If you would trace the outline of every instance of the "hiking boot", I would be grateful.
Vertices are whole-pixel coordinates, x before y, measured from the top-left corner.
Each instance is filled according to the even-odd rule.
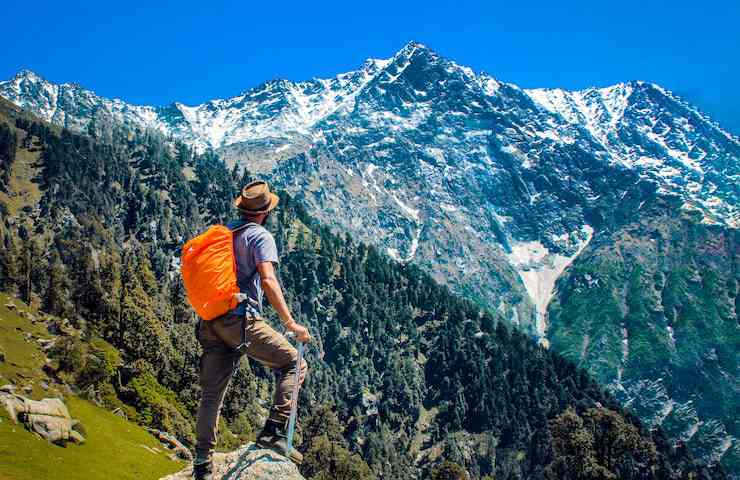
[[[287,457],[297,465],[301,464],[303,460],[302,454],[293,447],[288,455],[287,449],[287,430],[284,424],[268,419],[264,427],[256,439],[256,444],[261,447],[272,450],[281,455]]]
[[[210,459],[199,463],[194,463],[193,468],[193,480],[213,480],[213,464]]]

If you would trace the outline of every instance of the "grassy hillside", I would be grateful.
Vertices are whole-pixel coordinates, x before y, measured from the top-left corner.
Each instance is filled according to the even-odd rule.
[[[159,478],[182,468],[182,463],[169,458],[170,453],[144,429],[87,401],[72,395],[65,395],[64,399],[73,418],[80,420],[85,428],[86,443],[80,446],[61,447],[49,443],[12,422],[4,410],[0,411],[0,478],[4,480],[59,479],[83,478],[88,479],[136,479]],[[34,389],[29,396],[35,399],[60,395],[65,390],[63,386],[55,383],[41,369],[46,357],[35,339],[50,337],[43,322],[33,323],[28,315],[38,316],[18,300],[0,293],[0,350],[6,354],[6,361],[0,364],[0,384],[13,383],[19,387],[29,386]],[[6,306],[10,301],[19,307],[11,311]],[[49,387],[43,388],[42,383]]]
[[[45,326],[28,307],[18,300],[6,294],[0,294],[0,349],[5,355],[5,361],[0,363],[0,384],[14,383],[19,389],[28,386],[33,388],[32,397],[37,398],[45,393],[40,386],[40,382],[46,382],[49,386],[48,397],[61,393],[58,387],[52,384],[42,369],[45,362],[45,354],[41,349],[37,340],[51,338]],[[15,304],[17,309],[11,310],[5,305]],[[29,314],[34,316],[35,322],[28,318]]]

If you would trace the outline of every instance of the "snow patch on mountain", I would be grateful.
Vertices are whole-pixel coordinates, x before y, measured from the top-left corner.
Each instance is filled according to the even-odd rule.
[[[395,260],[402,263],[407,263],[413,260],[419,247],[419,243],[423,228],[420,226],[413,237],[410,245],[408,254],[406,256],[402,256],[397,248],[390,247],[386,250],[389,256]]]
[[[544,345],[548,344],[546,337],[547,327],[546,312],[553,295],[555,282],[565,270],[589,243],[595,230],[589,225],[583,225],[579,231],[565,234],[557,237],[561,242],[572,237],[575,238],[575,252],[571,255],[565,255],[558,253],[551,253],[540,241],[522,242],[515,242],[511,244],[511,252],[506,255],[510,262],[514,266],[534,304],[537,312],[536,325],[536,330]]]
[[[619,366],[617,368],[617,373],[615,383],[621,386],[626,364],[629,357],[629,331],[623,323],[621,326],[621,334],[622,338],[621,345],[621,358]]]
[[[401,201],[395,193],[391,195],[393,199],[403,212],[409,216],[413,220],[416,222],[420,222],[419,214],[420,210],[409,206],[405,203]]]

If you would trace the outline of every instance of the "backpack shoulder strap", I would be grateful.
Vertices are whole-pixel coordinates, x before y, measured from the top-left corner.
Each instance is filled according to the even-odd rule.
[[[235,229],[231,230],[233,235],[237,233],[246,229],[251,226],[259,226],[259,224],[252,222],[248,222],[243,225],[241,225]],[[252,306],[256,307],[260,306],[254,300],[250,298],[244,293],[239,293],[240,303],[245,300],[249,302]],[[258,272],[256,268],[254,270],[248,277],[251,281]]]
[[[256,226],[260,225],[254,222],[248,222],[244,224],[231,230],[232,233],[236,233],[245,229],[251,226]]]

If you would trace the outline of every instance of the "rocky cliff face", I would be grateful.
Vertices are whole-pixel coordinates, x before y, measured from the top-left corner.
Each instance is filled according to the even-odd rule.
[[[625,235],[624,226],[637,223],[657,199],[671,197],[676,215],[689,215],[697,225],[715,225],[719,231],[734,232],[740,221],[737,210],[740,141],[690,105],[655,84],[636,82],[576,92],[553,89],[525,90],[449,61],[422,45],[411,42],[389,60],[369,60],[356,71],[306,82],[270,81],[230,99],[216,100],[192,107],[176,103],[165,107],[136,106],[102,98],[74,84],[54,85],[25,70],[0,86],[0,95],[53,122],[80,130],[115,124],[136,130],[153,129],[203,149],[216,148],[224,159],[264,176],[302,200],[312,214],[331,226],[378,245],[400,262],[416,262],[432,273],[437,280],[501,313],[516,325],[569,352],[590,333],[563,340],[562,315],[547,315],[553,297],[562,305],[564,290],[554,289],[557,280],[578,255]],[[611,368],[601,379],[612,383],[620,367],[609,358],[609,349],[594,348],[582,360],[597,373],[605,363]],[[625,389],[624,402],[634,405],[652,402],[647,392]],[[687,245],[686,250],[669,250],[673,262],[682,266],[686,252],[697,247]],[[621,319],[603,327],[613,338],[621,338]],[[635,382],[660,378],[645,370],[633,369]],[[730,260],[737,258],[736,236],[730,235],[727,250]],[[655,399],[655,409],[668,409],[673,394]],[[663,324],[647,321],[634,328],[665,331]],[[687,361],[700,380],[703,363]],[[582,321],[602,322],[586,308]],[[737,366],[724,372],[737,380]],[[645,280],[656,272],[644,270]],[[688,419],[677,431],[692,424]],[[729,329],[737,333],[737,321]]]

